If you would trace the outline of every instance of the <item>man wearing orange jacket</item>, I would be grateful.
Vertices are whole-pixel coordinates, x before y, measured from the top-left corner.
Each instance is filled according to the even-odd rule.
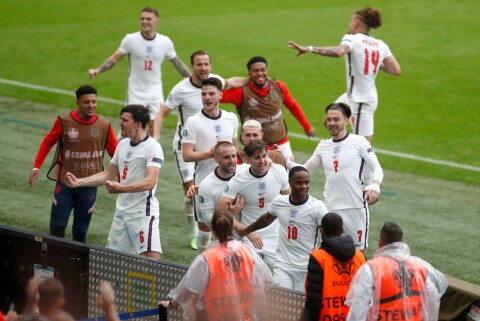
[[[374,258],[363,265],[355,276],[353,280],[345,302],[350,308],[347,321],[383,320],[434,321],[438,320],[440,298],[447,289],[448,283],[444,275],[425,261],[417,257],[411,256],[409,247],[403,240],[403,232],[400,226],[393,222],[386,222],[380,231],[379,248],[374,254]]]
[[[300,319],[301,321],[334,320],[345,320],[348,312],[348,307],[344,303],[345,298],[349,288],[350,283],[358,269],[367,260],[361,251],[356,250],[355,244],[351,236],[344,235],[343,222],[341,216],[333,212],[329,212],[323,216],[320,229],[322,240],[321,247],[312,251],[307,271],[307,276],[305,284],[305,292],[306,300],[304,309]]]
[[[268,76],[267,60],[263,57],[255,56],[248,61],[247,66],[249,73],[249,83],[243,87],[224,91],[221,103],[233,103],[236,107],[241,119],[242,123],[252,119],[259,121],[262,125],[262,129],[264,134],[263,141],[268,145],[269,149],[273,149],[277,144],[284,156],[293,160],[293,156],[289,140],[287,134],[287,128],[284,120],[282,106],[285,105],[302,126],[307,136],[311,137],[315,136],[316,132],[315,128],[311,126],[299,105],[291,95],[286,84],[280,81],[271,79]]]

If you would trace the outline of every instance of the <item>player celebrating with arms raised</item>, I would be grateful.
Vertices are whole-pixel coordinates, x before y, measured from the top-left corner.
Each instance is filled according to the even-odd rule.
[[[352,17],[349,26],[349,32],[343,38],[340,45],[335,47],[323,47],[301,46],[293,42],[289,42],[289,47],[298,50],[297,56],[309,52],[324,56],[335,57],[345,56],[347,85],[347,92],[336,100],[347,104],[352,108],[351,126],[354,133],[365,137],[371,142],[374,131],[374,113],[378,104],[378,97],[375,82],[378,70],[383,70],[390,75],[397,76],[402,72],[399,64],[387,45],[383,41],[370,36],[369,32],[371,28],[377,28],[381,26],[381,16],[380,11],[367,7],[356,12]]]
[[[157,137],[154,126],[154,120],[157,114],[160,110],[160,104],[164,102],[163,88],[161,66],[165,58],[169,59],[175,67],[178,72],[184,77],[190,77],[190,72],[187,67],[180,59],[177,55],[170,37],[157,33],[156,29],[159,23],[159,11],[151,7],[147,7],[142,10],[140,17],[141,23],[141,31],[126,35],[122,41],[119,48],[103,63],[97,68],[89,69],[89,77],[93,78],[102,73],[114,67],[114,65],[124,57],[128,55],[129,65],[128,85],[127,90],[126,104],[140,104],[151,108],[149,126],[149,130],[152,137]]]

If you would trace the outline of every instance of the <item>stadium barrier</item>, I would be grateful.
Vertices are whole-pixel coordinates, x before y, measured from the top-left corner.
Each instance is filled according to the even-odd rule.
[[[117,308],[120,313],[128,313],[122,315],[122,320],[139,317],[143,320],[156,320],[160,318],[153,312],[159,300],[167,299],[168,292],[177,285],[185,273],[187,268],[181,265],[120,253],[99,247],[17,229],[0,225],[0,250],[2,254],[0,265],[1,286],[0,291],[0,309],[6,312],[13,302],[20,312],[25,303],[25,288],[29,278],[35,274],[45,277],[55,276],[65,285],[66,310],[70,312],[75,319],[87,319],[96,318],[101,321],[102,311],[95,305],[100,280],[109,281],[114,287],[117,298]],[[480,287],[448,276],[449,287],[441,302],[440,320],[480,320]],[[268,292],[269,320],[298,320],[303,307],[304,298],[302,293],[275,287]],[[168,320],[181,320],[181,310],[168,310]]]

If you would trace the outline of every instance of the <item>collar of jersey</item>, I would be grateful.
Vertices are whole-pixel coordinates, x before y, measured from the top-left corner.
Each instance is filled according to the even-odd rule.
[[[332,138],[332,141],[335,142],[339,142],[343,141],[348,137],[350,133],[348,131],[347,134],[342,138],[338,140],[336,140]]]

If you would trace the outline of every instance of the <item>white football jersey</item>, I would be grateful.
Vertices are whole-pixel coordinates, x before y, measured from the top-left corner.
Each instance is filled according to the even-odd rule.
[[[341,45],[345,45],[349,47],[351,51],[345,56],[347,85],[347,93],[350,99],[354,102],[374,102],[378,101],[377,90],[375,84],[376,77],[385,58],[391,56],[392,54],[388,46],[382,40],[376,39],[368,35],[359,33],[360,34],[346,34],[341,41]]]
[[[136,145],[132,145],[130,139],[126,138],[120,141],[111,162],[113,164],[118,165],[120,178],[120,184],[125,185],[136,182],[146,177],[147,167],[156,167],[161,168],[164,158],[163,150],[158,142],[147,135],[147,138]],[[117,215],[134,216],[159,216],[159,206],[158,201],[155,196],[156,186],[152,189],[141,192],[119,194],[116,203],[116,209]]]
[[[220,141],[226,141],[233,142],[237,136],[238,124],[238,117],[233,113],[222,110],[220,110],[220,115],[214,119],[206,114],[202,111],[189,118],[182,133],[183,139],[182,143],[189,143],[195,145],[195,151],[202,152],[207,152]],[[206,176],[212,172],[213,172],[217,165],[213,158],[212,158],[196,162],[194,182],[198,186]]]
[[[383,171],[378,161],[376,154],[368,141],[365,137],[349,133],[339,141],[335,141],[331,138],[327,140],[323,140],[318,144],[316,150],[304,166],[312,175],[322,164],[325,174],[324,201],[326,206],[329,211],[334,211],[338,209],[361,208],[365,207],[363,196],[363,185],[364,165],[369,166],[373,173],[373,180],[377,180],[381,182],[383,178]]]
[[[248,226],[254,222],[262,215],[268,211],[273,200],[279,195],[281,191],[285,191],[289,188],[287,172],[283,166],[276,164],[272,164],[272,166],[264,176],[258,177],[252,174],[251,169],[235,175],[226,186],[223,195],[234,200],[237,195],[241,195],[245,197],[245,201],[244,206],[241,212],[242,218],[241,223]],[[262,237],[267,237],[278,236],[278,222],[275,221],[267,227],[255,232]]]
[[[129,57],[129,71],[127,97],[127,104],[143,103],[145,101],[159,100],[154,98],[161,97],[160,101],[164,102],[161,69],[164,58],[171,59],[177,57],[172,40],[168,37],[157,33],[154,39],[150,40],[145,39],[140,32],[128,34],[124,37],[118,50]]]
[[[173,144],[173,149],[181,152],[182,134],[185,124],[190,117],[201,111],[203,107],[201,95],[201,87],[195,86],[190,77],[180,81],[177,85],[175,85],[169,94],[165,103],[165,107],[171,110],[176,109],[178,119]],[[220,80],[225,87],[225,80],[217,74],[210,74],[209,77],[214,77]]]
[[[217,173],[217,169],[216,169],[211,173],[200,183],[198,191],[200,207],[200,214],[202,217],[204,223],[210,226],[213,215],[217,207],[219,199],[222,197],[225,187],[230,180],[233,176],[227,179],[220,177]],[[235,175],[243,171],[247,170],[250,166],[246,164],[238,165],[237,166]]]
[[[279,243],[276,254],[276,261],[275,266],[278,263],[284,266],[294,267],[300,269],[307,270],[310,252],[315,246],[318,228],[320,227],[322,218],[327,212],[327,210],[324,203],[310,196],[301,204],[292,204],[290,200],[290,195],[279,195],[273,201],[268,212],[272,215],[276,216],[280,226]]]

